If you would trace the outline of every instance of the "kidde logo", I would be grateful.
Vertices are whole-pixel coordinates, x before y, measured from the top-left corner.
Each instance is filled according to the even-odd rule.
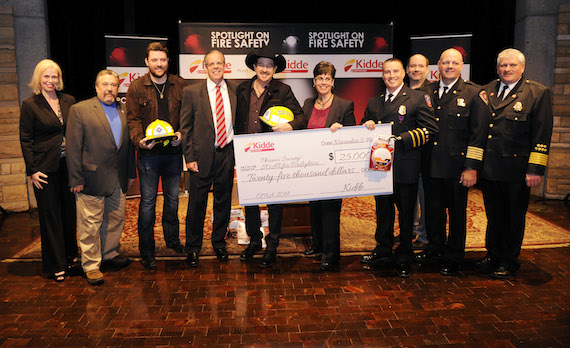
[[[273,142],[267,141],[263,141],[265,142],[251,142],[247,144],[246,145],[244,151],[247,152],[253,152],[270,151],[274,151],[275,149],[275,145]]]
[[[190,65],[189,69],[190,73],[192,73],[202,65],[202,61],[200,60],[194,60]]]
[[[189,71],[191,73],[195,73],[193,72],[204,74],[206,73],[206,68],[204,64],[204,61],[200,60],[195,60],[190,64]],[[226,63],[224,70],[224,73],[231,73],[231,63]]]
[[[301,59],[299,60],[295,59],[291,61],[287,59],[287,64],[286,68],[284,72],[293,73],[307,73],[308,71],[309,63],[304,61]]]
[[[364,72],[378,72],[378,73],[383,71],[383,62],[379,60],[373,59],[351,59],[344,64],[344,71],[347,72],[349,71],[357,73]]]
[[[119,86],[123,87],[128,88],[133,81],[141,76],[142,76],[141,73],[122,72],[119,76]]]

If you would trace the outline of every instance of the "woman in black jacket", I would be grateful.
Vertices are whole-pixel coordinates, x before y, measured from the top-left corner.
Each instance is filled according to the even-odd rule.
[[[66,275],[66,271],[75,261],[78,251],[76,235],[76,216],[74,196],[69,189],[65,156],[65,127],[70,107],[75,103],[75,98],[61,92],[63,88],[62,73],[58,64],[51,60],[45,59],[36,64],[30,85],[34,94],[22,103],[20,121],[20,140],[27,173],[31,180],[37,201],[40,225],[43,271],[51,276],[57,282],[63,281]]]
[[[333,94],[333,90],[336,70],[333,64],[324,61],[317,64],[314,69],[314,86],[317,92],[317,96],[306,100],[303,107],[303,111],[308,120],[307,129],[328,128],[333,132],[342,127],[355,125],[354,103]],[[326,271],[337,267],[340,257],[340,218],[342,198],[316,201],[310,201],[310,208],[312,239],[312,245],[303,254],[307,256],[316,256],[322,253],[320,269]]]

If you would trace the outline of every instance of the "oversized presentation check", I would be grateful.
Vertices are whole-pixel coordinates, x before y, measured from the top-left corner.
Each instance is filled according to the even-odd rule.
[[[234,145],[239,202],[242,206],[265,204],[306,201],[358,196],[391,194],[393,190],[392,168],[388,171],[378,171],[369,169],[370,153],[373,136],[379,134],[387,138],[391,135],[391,125],[376,125],[376,130],[369,130],[364,126],[356,126],[344,127],[333,133],[328,128],[309,130],[298,130],[289,132],[261,133],[234,136]]]

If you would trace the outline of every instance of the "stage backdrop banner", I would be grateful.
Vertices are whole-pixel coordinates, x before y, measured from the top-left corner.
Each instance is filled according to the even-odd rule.
[[[294,202],[362,196],[391,194],[393,190],[392,165],[388,165],[389,171],[381,171],[370,169],[371,151],[373,140],[377,135],[387,140],[391,134],[391,125],[376,125],[376,130],[370,130],[363,126],[344,127],[333,133],[328,129],[297,130],[290,132],[274,132],[240,135],[234,137],[239,203],[244,206],[249,205]]]
[[[355,107],[355,115],[357,122],[362,118],[368,99],[377,94],[382,73],[383,61],[393,56],[393,26],[389,24],[299,24],[275,23],[267,24],[255,23],[251,24],[221,23],[179,23],[180,52],[179,63],[180,76],[191,81],[205,79],[207,75],[203,60],[204,54],[212,49],[216,49],[222,52],[226,57],[225,78],[229,79],[246,80],[254,76],[254,72],[245,65],[245,58],[249,52],[265,48],[269,48],[283,55],[287,61],[286,70],[274,76],[290,85],[298,101],[302,105],[306,99],[315,95],[312,80],[314,66],[321,61],[330,61],[336,68],[335,94],[343,98],[354,101]]]
[[[147,45],[153,42],[161,42],[167,46],[167,38],[157,37],[123,36],[105,35],[105,39],[107,68],[118,73],[120,78],[119,91],[119,95],[123,104],[125,95],[132,81],[146,74],[149,71],[145,64],[146,52]]]
[[[432,82],[440,79],[439,69],[437,63],[442,52],[447,49],[451,48],[455,48],[463,55],[464,65],[461,74],[461,78],[468,81],[470,78],[470,66],[471,46],[472,34],[455,34],[451,35],[427,36],[421,36],[411,37],[411,54],[422,54],[428,58],[430,71],[427,78]]]

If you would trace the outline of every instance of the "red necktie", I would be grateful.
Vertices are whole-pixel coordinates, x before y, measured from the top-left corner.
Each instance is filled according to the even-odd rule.
[[[216,140],[220,148],[223,148],[226,144],[227,139],[227,135],[225,121],[223,100],[219,84],[216,88],[216,133],[217,135]]]

